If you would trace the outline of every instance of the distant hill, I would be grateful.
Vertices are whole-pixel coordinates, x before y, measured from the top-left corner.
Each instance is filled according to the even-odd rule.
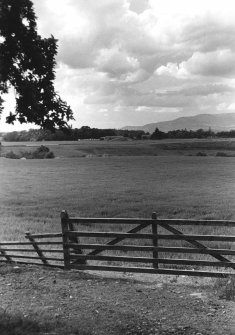
[[[156,128],[162,131],[167,132],[171,130],[182,129],[193,130],[202,129],[206,130],[210,129],[217,132],[220,131],[227,131],[235,129],[235,111],[234,113],[212,114],[200,114],[195,116],[183,117],[178,118],[173,120],[147,124],[142,126],[126,126],[121,129],[134,130],[143,130],[146,132],[153,133]]]

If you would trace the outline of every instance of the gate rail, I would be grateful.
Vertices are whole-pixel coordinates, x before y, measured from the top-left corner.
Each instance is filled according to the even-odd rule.
[[[172,226],[209,226],[235,228],[235,222],[231,221],[217,220],[199,220],[157,219],[157,214],[152,212],[152,218],[147,219],[129,218],[70,218],[66,211],[61,211],[61,221],[63,241],[64,259],[64,268],[69,269],[110,271],[167,274],[197,276],[220,277],[235,275],[235,250],[231,248],[218,248],[206,246],[203,242],[235,242],[235,236],[227,235],[186,234]],[[126,232],[114,231],[85,231],[75,230],[75,224],[88,226],[101,224],[115,226],[134,225],[136,226]],[[166,258],[159,255],[159,253],[184,254],[198,254],[211,256],[215,260],[202,260],[174,258]],[[112,255],[100,255],[104,251],[111,251],[126,252],[130,251],[143,252],[151,252],[151,257],[143,257]],[[171,241],[178,240],[186,242],[192,247],[164,246],[158,244],[162,240]],[[100,264],[101,261],[106,262],[136,263],[151,264],[151,267],[140,266],[106,265]],[[105,243],[84,243],[80,241],[84,238],[113,238]],[[186,269],[184,268],[188,266],[195,267],[213,267],[223,269],[223,271],[217,271]],[[120,245],[119,243],[126,239],[134,240],[138,239],[137,245],[130,244]],[[139,241],[153,240],[151,245],[140,245]],[[138,233],[147,227],[151,227],[151,233]],[[159,229],[167,231],[168,234],[159,233]],[[90,261],[97,262],[90,265]],[[84,253],[88,250],[92,251]]]

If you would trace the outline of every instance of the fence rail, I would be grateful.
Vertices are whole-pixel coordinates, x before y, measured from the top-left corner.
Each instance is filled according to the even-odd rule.
[[[62,233],[44,234],[30,234],[29,232],[25,232],[25,237],[28,241],[14,241],[0,242],[0,262],[6,262],[23,264],[42,265],[47,266],[64,268],[64,261],[62,243]],[[35,239],[43,239],[45,238],[50,238],[49,241],[39,241]],[[50,240],[56,238],[60,238],[60,241],[52,241]],[[50,248],[51,245],[52,247],[59,246],[55,249]],[[51,256],[58,254],[58,257]]]
[[[95,232],[85,231],[87,232],[81,231],[74,231],[70,232],[66,232],[69,237],[112,237],[127,239],[148,239],[152,240],[156,238],[156,235],[152,234],[131,233],[109,232]],[[181,233],[181,235],[176,234],[178,235],[157,234],[157,239],[174,240],[180,240],[185,239],[195,241],[195,240],[214,241],[220,241],[235,242],[235,236],[209,235],[190,235],[184,234],[183,237]]]
[[[70,220],[69,221],[74,224],[87,224],[88,222],[94,224],[123,224],[127,225],[132,224],[141,224],[146,223],[151,224],[153,219],[149,218],[143,218],[145,219],[139,218],[92,218],[88,217],[86,218],[72,217],[68,219]],[[194,226],[198,224],[201,226],[222,226],[235,227],[235,221],[225,220],[200,220],[178,219],[156,219],[158,220],[158,224],[167,224],[165,223],[172,225],[192,225]]]
[[[207,254],[205,255],[211,254],[220,255],[218,254],[225,255],[235,255],[235,250],[227,249],[209,249],[197,248],[175,247],[158,247],[150,246],[128,245],[118,245],[96,244],[84,244],[80,243],[79,245],[71,243],[65,243],[65,247],[75,249],[77,248],[82,249],[95,249],[103,251],[106,250],[130,251],[135,251],[152,252],[155,250],[159,252],[180,253]]]

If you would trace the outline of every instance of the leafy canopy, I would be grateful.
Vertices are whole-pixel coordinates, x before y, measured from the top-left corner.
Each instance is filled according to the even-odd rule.
[[[48,38],[42,38],[37,32],[36,18],[33,6],[32,1],[28,0],[0,0],[0,116],[3,110],[3,102],[2,94],[8,93],[10,87],[13,87],[15,91],[16,105],[15,111],[10,113],[5,122],[12,124],[17,120],[21,123],[32,123],[40,126],[43,128],[53,130],[57,128],[63,129],[68,127],[68,121],[74,118],[71,108],[63,101],[55,90],[53,82],[55,78],[55,57],[57,53],[57,41],[52,35]]]

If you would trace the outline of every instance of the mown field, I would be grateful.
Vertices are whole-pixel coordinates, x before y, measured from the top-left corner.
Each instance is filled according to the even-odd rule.
[[[60,232],[60,211],[66,209],[71,216],[92,217],[150,217],[153,211],[157,212],[160,218],[220,219],[235,220],[235,209],[234,205],[235,193],[234,181],[235,173],[234,167],[235,157],[218,157],[211,155],[201,157],[188,155],[188,146],[193,153],[199,150],[198,145],[209,151],[232,146],[229,141],[215,141],[213,149],[211,142],[199,141],[197,146],[194,141],[164,142],[140,142],[110,143],[81,141],[82,143],[61,144],[49,143],[50,149],[56,154],[56,159],[40,160],[19,160],[0,158],[0,202],[1,224],[0,228],[1,240],[23,240],[25,231],[36,232]],[[233,229],[192,227],[186,232],[193,233],[202,233],[213,234],[234,234]],[[232,244],[215,242],[210,246],[215,246],[234,248]],[[13,144],[10,150],[28,150],[31,148]],[[168,148],[161,151],[158,147],[164,145]],[[179,146],[185,147],[179,151],[174,148]],[[126,227],[119,227],[118,230],[125,231]],[[3,146],[1,152],[10,148]],[[92,229],[95,227],[83,227],[83,229]],[[177,246],[182,242],[172,242]],[[98,229],[106,230],[107,226],[102,227]],[[40,142],[32,145],[41,145]]]

